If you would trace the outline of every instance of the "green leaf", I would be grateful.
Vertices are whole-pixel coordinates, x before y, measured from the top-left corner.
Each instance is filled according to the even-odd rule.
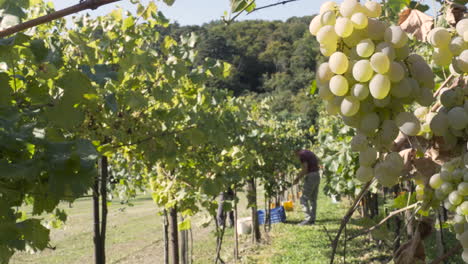
[[[29,219],[22,222],[17,223],[17,228],[22,234],[26,242],[32,249],[37,250],[42,250],[46,248],[49,242],[49,236],[50,230],[45,227],[41,224],[39,219]]]
[[[310,94],[313,95],[314,95],[317,89],[317,87],[316,80],[313,80],[310,87]]]
[[[389,0],[387,4],[395,13],[399,13],[403,8],[410,5],[410,1],[412,0]]]
[[[190,218],[187,218],[185,219],[181,222],[178,223],[178,227],[179,231],[190,230],[191,228],[191,222]]]
[[[166,3],[168,6],[172,6],[175,1],[176,0],[163,0],[165,4]]]

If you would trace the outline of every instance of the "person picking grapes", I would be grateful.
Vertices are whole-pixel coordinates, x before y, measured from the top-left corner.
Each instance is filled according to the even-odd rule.
[[[293,184],[297,184],[300,180],[304,178],[304,182],[302,188],[302,195],[300,199],[301,204],[303,210],[305,214],[305,220],[298,225],[310,225],[315,224],[316,216],[317,203],[318,193],[320,181],[319,166],[319,162],[317,156],[312,152],[308,150],[296,150],[295,153],[299,159],[301,163],[302,168],[298,175],[293,182]]]

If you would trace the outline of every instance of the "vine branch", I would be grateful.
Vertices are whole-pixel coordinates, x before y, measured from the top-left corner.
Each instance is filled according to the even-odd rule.
[[[98,8],[101,6],[109,4],[115,2],[122,1],[120,0],[87,0],[75,5],[52,13],[47,15],[42,16],[38,18],[10,27],[0,31],[0,38],[9,36],[11,35],[39,25],[44,24],[57,19],[62,18],[71,14],[77,13],[84,10],[89,9],[93,10]]]
[[[247,14],[250,14],[256,11],[263,9],[268,8],[279,5],[283,5],[291,2],[300,1],[298,0],[287,0],[283,1],[276,3],[263,6],[253,9],[253,10]]]

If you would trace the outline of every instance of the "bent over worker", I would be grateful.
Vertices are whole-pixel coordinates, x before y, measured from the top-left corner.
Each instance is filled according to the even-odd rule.
[[[300,160],[302,169],[301,170],[296,178],[293,183],[295,184],[304,178],[304,182],[302,188],[302,195],[300,199],[301,204],[305,215],[305,220],[298,225],[308,225],[315,224],[316,216],[317,202],[320,179],[318,159],[316,155],[312,152],[308,150],[296,150],[295,153]]]

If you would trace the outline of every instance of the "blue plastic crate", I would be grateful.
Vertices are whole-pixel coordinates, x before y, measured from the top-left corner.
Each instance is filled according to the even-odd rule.
[[[286,217],[285,210],[283,206],[281,206],[270,210],[270,220],[272,224],[275,223],[285,222],[286,221]],[[258,219],[260,225],[265,223],[265,214],[266,214],[265,210],[259,210],[257,211]]]

